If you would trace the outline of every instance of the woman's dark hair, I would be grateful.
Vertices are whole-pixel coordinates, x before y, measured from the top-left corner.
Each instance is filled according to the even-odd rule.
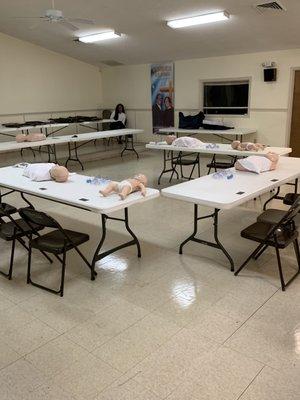
[[[115,109],[114,120],[117,121],[118,119],[119,114],[119,110],[118,110],[120,106],[122,107],[122,111],[121,112],[125,114],[125,109],[123,104],[119,103],[119,105],[118,103]]]

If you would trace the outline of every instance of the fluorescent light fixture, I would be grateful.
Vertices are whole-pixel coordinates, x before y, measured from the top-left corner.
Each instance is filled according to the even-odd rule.
[[[78,40],[84,43],[91,43],[106,40],[122,37],[120,36],[122,35],[113,31],[108,31],[106,32],[105,32],[94,34],[83,36],[78,38]]]
[[[225,11],[221,11],[223,12],[219,12],[213,13],[200,15],[198,16],[180,19],[175,20],[167,21],[167,25],[172,28],[174,29],[186,27],[203,24],[209,23],[216,22],[229,19],[230,15]]]

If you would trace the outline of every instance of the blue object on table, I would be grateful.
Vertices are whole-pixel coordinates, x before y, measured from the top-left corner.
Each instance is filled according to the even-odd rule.
[[[217,172],[216,172],[212,175],[214,179],[225,179],[230,180],[234,178],[234,171],[233,171],[230,169],[225,169],[225,170]]]
[[[219,145],[215,143],[208,143],[206,146],[207,149],[215,149],[219,148]]]
[[[104,185],[110,182],[110,179],[103,177],[91,177],[86,180],[86,183],[96,185]]]

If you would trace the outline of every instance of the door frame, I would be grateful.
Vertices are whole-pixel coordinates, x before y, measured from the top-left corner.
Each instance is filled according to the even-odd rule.
[[[300,67],[291,67],[290,72],[289,96],[288,101],[287,117],[286,136],[286,147],[289,147],[290,145],[291,130],[292,120],[293,106],[294,94],[295,74],[298,71],[300,71]]]

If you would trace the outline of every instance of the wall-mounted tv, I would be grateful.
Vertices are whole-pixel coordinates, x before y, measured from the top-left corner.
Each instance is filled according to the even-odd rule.
[[[203,82],[203,110],[205,114],[226,115],[248,115],[249,99],[249,80],[245,81],[234,81],[212,82]]]

